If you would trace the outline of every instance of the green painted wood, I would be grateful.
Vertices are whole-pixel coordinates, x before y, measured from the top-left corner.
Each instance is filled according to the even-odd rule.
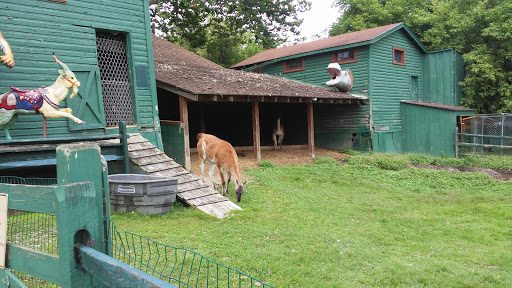
[[[121,138],[121,144],[123,156],[123,161],[124,173],[129,175],[130,171],[130,158],[128,152],[128,144],[127,139],[129,136],[127,133],[126,128],[126,124],[123,120],[119,123],[119,127]]]
[[[0,4],[0,18],[5,19],[2,23],[2,33],[11,45],[17,64],[12,70],[0,66],[0,92],[7,91],[9,86],[15,86],[25,89],[51,85],[58,76],[57,70],[61,68],[52,59],[53,53],[73,70],[82,84],[78,95],[68,103],[61,103],[61,107],[68,105],[86,121],[85,125],[77,126],[66,119],[48,119],[48,137],[64,137],[80,133],[91,135],[100,135],[109,134],[104,129],[104,120],[98,73],[98,65],[96,45],[96,29],[102,29],[114,32],[118,31],[127,34],[131,83],[133,88],[134,115],[136,119],[136,133],[141,127],[148,133],[152,133],[151,141],[158,147],[162,147],[159,133],[156,88],[152,55],[151,32],[148,0],[136,0],[110,1],[102,0],[55,2],[51,1],[29,0],[20,1],[6,0]],[[42,137],[42,115],[27,116],[23,115],[19,118],[10,131],[14,139],[22,139]],[[136,71],[137,66],[148,67],[149,79],[146,85],[137,86],[138,79]],[[96,71],[92,83],[90,78],[92,71]],[[4,138],[4,132],[0,130],[0,139]]]
[[[461,55],[454,49],[446,49],[442,50],[429,52],[424,58],[424,90],[423,101],[445,104],[446,105],[459,106],[462,95],[461,86],[457,83],[463,80],[463,60]]]
[[[13,274],[7,269],[3,269],[1,270],[0,271],[0,287],[21,288],[27,288],[27,286],[23,283]]]
[[[8,266],[14,270],[21,273],[30,275],[36,278],[41,279],[53,283],[60,283],[61,279],[64,275],[58,272],[61,268],[61,264],[58,256],[46,254],[44,253],[35,251],[30,249],[9,244],[8,247],[8,259],[9,261]]]
[[[81,71],[85,69],[84,68],[74,71],[76,78],[80,81],[82,85],[74,99],[67,101],[68,108],[72,109],[75,116],[87,123],[83,124],[78,124],[70,119],[68,121],[70,130],[75,131],[102,128],[106,127],[105,115],[104,110],[101,86],[100,73],[98,69],[94,68],[88,71]]]
[[[403,144],[405,153],[421,153],[434,156],[438,156],[443,153],[450,157],[455,157],[455,130],[457,126],[457,116],[474,114],[474,111],[455,111],[409,104],[410,103],[401,103],[403,119],[403,124],[402,128],[403,132]]]
[[[163,145],[164,150],[165,154],[181,165],[185,165],[185,153],[184,134],[183,130],[178,123],[172,124],[166,121],[162,121],[161,125],[161,129]]]
[[[115,259],[114,259],[87,246],[80,246],[78,249],[80,257],[80,265],[86,270],[108,287],[162,287],[175,288],[176,286],[143,272]]]

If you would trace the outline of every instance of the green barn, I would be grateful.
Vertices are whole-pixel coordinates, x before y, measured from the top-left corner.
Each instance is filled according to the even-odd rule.
[[[350,93],[368,96],[370,106],[346,107],[334,110],[330,107],[315,106],[315,140],[318,146],[330,148],[346,148],[352,144],[355,135],[364,142],[366,134],[375,152],[416,152],[429,153],[411,146],[404,150],[403,119],[401,101],[412,101],[409,105],[414,105],[414,101],[436,103],[451,106],[459,106],[462,95],[461,88],[457,83],[463,79],[463,59],[455,49],[447,49],[429,52],[403,22],[389,25],[341,35],[286,47],[263,51],[235,65],[230,68],[268,74],[318,86],[327,87],[325,83],[330,77],[326,70],[329,63],[339,62],[342,69],[349,69],[353,75],[353,86]],[[441,110],[424,105],[421,111],[426,115],[430,113],[439,114]],[[410,123],[408,131],[421,134],[424,127],[413,127]],[[437,143],[445,143],[445,138],[432,138]],[[437,147],[442,151],[449,151],[449,147]],[[358,125],[368,119],[368,125]],[[473,110],[466,113],[473,114]],[[365,132],[364,127],[369,127]]]
[[[96,136],[115,134],[119,133],[118,122],[125,121],[129,133],[140,133],[157,147],[163,148],[160,134],[153,61],[149,5],[149,0],[132,0],[114,1],[91,0],[87,1],[67,0],[44,1],[38,0],[5,0],[0,3],[1,32],[10,45],[16,62],[15,68],[0,67],[0,91],[5,94],[11,85],[23,89],[30,89],[51,85],[59,75],[57,71],[62,68],[51,59],[53,54],[73,71],[81,84],[78,95],[73,99],[60,103],[61,108],[68,107],[73,109],[73,115],[85,121],[86,125],[78,125],[66,118],[47,119],[47,138]],[[10,130],[13,140],[36,138],[43,138],[43,116],[39,115],[21,115]],[[4,132],[0,130],[0,140],[5,139]]]

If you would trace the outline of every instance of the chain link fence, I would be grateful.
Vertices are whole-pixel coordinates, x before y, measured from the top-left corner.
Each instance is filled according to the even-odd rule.
[[[460,133],[457,134],[458,155],[474,153],[496,155],[512,155],[512,114],[493,114],[491,115],[481,115],[461,116],[460,123]]]

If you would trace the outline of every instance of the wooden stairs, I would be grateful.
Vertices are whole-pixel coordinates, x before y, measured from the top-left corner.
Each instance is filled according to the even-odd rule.
[[[217,192],[208,185],[203,183],[200,177],[190,172],[152,144],[138,133],[133,133],[128,139],[128,153],[133,164],[137,166],[149,175],[173,177],[178,177],[178,191],[177,198],[187,204],[215,217],[220,218],[226,217],[231,210],[242,210],[239,206]]]

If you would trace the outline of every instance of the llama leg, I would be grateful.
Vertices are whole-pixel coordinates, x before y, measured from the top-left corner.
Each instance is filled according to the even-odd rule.
[[[282,147],[282,144],[284,136],[282,133],[279,138],[279,141],[280,149],[284,149]]]
[[[228,190],[229,189],[229,185],[231,176],[231,174],[230,170],[227,170],[227,178],[226,193],[227,195],[231,195]]]
[[[222,185],[222,195],[224,196],[227,194],[225,193],[227,189],[225,191],[225,185],[224,172],[222,168],[218,167]]]
[[[273,133],[272,137],[274,145],[273,151],[274,150],[275,150],[277,146],[277,144],[276,133]]]
[[[215,189],[215,186],[213,178],[214,174],[215,162],[214,162],[210,160],[209,163],[209,178],[212,184],[213,189]]]

